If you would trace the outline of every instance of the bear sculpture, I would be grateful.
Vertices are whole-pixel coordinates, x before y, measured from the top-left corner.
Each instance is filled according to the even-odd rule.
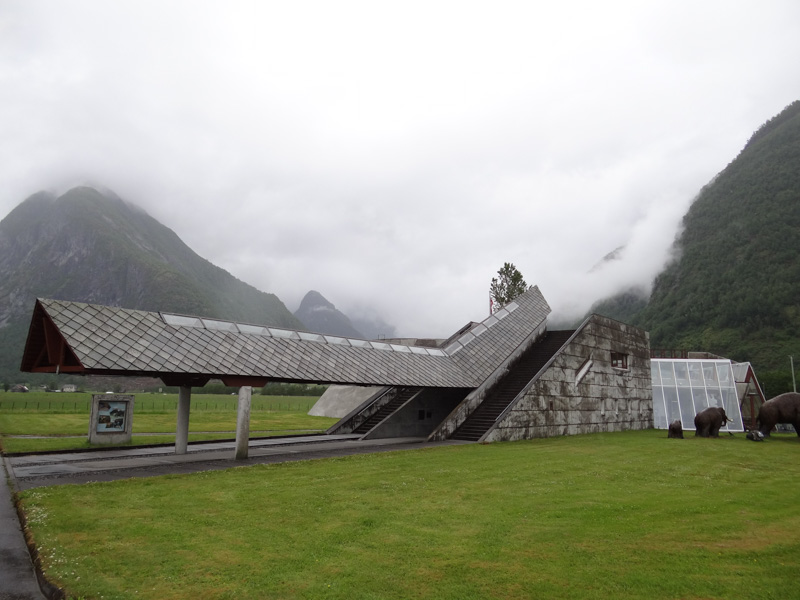
[[[758,417],[758,429],[765,436],[769,436],[772,429],[779,423],[785,423],[793,425],[796,433],[800,437],[800,393],[789,392],[779,395],[765,402],[761,407]]]
[[[668,438],[679,439],[684,439],[684,436],[681,422],[678,418],[669,424],[668,431]]]

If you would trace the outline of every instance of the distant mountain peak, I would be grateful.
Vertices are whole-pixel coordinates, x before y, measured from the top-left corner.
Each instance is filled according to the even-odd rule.
[[[315,290],[311,290],[306,294],[302,300],[298,311],[311,310],[326,310],[324,309],[336,310],[335,305],[326,299],[322,294]]]
[[[304,297],[297,311],[293,315],[302,321],[308,330],[317,333],[355,338],[364,338],[363,334],[355,328],[349,318],[317,291],[311,290]]]

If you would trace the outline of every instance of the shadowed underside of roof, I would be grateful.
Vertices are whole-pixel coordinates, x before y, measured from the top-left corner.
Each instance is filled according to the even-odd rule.
[[[271,381],[462,388],[475,388],[545,320],[551,310],[537,288],[532,288],[502,310],[461,336],[443,350],[366,341],[222,321],[55,300],[39,299],[35,305],[21,367],[21,371],[159,377],[168,385],[202,385],[210,379],[220,379],[230,385],[259,385]]]

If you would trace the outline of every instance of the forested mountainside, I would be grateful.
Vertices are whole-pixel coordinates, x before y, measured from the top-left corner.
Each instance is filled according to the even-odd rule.
[[[675,244],[675,259],[656,279],[648,302],[633,289],[596,306],[595,311],[641,326],[650,331],[652,348],[679,349],[708,351],[737,360],[753,362],[759,372],[779,370],[789,374],[789,355],[800,356],[800,101],[796,101],[757,130],[737,157],[701,191],[683,219],[683,228]]]
[[[111,192],[80,186],[58,197],[42,192],[29,197],[0,222],[0,380],[18,380],[20,360],[35,299],[41,297],[101,304],[153,311],[158,310],[300,329],[305,328],[275,295],[259,291],[197,255],[171,230],[134,205],[124,201]]]

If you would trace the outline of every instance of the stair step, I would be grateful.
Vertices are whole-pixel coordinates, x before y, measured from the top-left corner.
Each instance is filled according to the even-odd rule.
[[[450,437],[452,439],[477,441],[495,424],[497,419],[528,383],[555,354],[573,333],[572,331],[559,331],[557,332],[548,332],[545,338],[541,340],[521,357],[499,384],[494,393],[481,404]]]
[[[368,432],[406,403],[411,398],[418,393],[420,388],[406,388],[394,398],[354,429],[352,433],[360,434],[364,434]]]

